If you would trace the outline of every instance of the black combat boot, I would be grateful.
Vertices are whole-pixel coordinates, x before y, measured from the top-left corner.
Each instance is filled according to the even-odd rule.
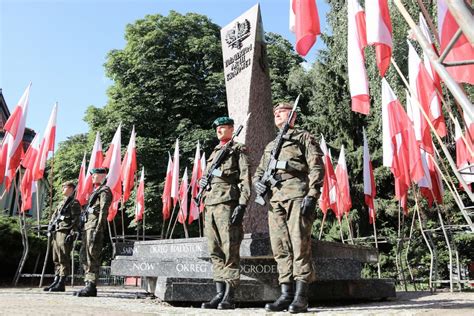
[[[56,285],[59,280],[60,276],[59,278],[59,275],[55,275],[53,282],[48,286],[44,288],[43,287],[43,291],[48,291],[53,287]]]
[[[54,286],[48,291],[53,292],[65,292],[65,283],[66,277],[64,276],[60,276],[58,281],[55,286]]]
[[[86,281],[86,283],[85,287],[78,292],[77,293],[76,295],[79,297],[96,297],[97,295],[97,293],[96,284],[92,282],[88,281]]]
[[[225,282],[217,281],[216,284],[216,290],[217,294],[208,302],[202,303],[201,308],[208,309],[216,309],[218,305],[221,301],[224,296],[225,292]]]
[[[294,287],[292,282],[290,283],[282,283],[281,286],[281,295],[275,302],[271,303],[267,303],[265,306],[265,310],[269,312],[274,312],[287,310],[289,306],[292,302],[294,298]]]
[[[235,309],[234,298],[234,289],[230,283],[226,282],[225,285],[225,292],[223,297],[220,303],[218,304],[217,309],[221,310],[234,309]]]
[[[308,292],[309,284],[306,283],[301,281],[296,281],[296,291],[295,296],[293,301],[290,305],[288,309],[289,313],[300,313],[307,312],[308,306]]]

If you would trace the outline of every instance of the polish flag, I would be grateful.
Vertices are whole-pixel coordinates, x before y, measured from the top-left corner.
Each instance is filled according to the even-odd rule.
[[[17,169],[20,163],[23,152],[22,140],[23,138],[26,122],[31,84],[30,82],[20,99],[14,111],[6,122],[3,128],[5,132],[0,153],[0,185],[4,180],[6,190],[8,191]]]
[[[441,176],[435,166],[433,162],[433,156],[422,149],[420,149],[423,164],[424,176],[418,183],[420,190],[421,194],[427,199],[429,207],[431,207],[433,202],[435,199],[438,204],[442,204],[443,200],[443,196],[444,190],[441,180]]]
[[[188,183],[187,168],[185,168],[185,169],[181,183],[179,189],[179,208],[178,217],[177,219],[179,223],[184,224],[186,220],[188,213]]]
[[[191,224],[195,219],[199,218],[199,208],[196,203],[194,199],[198,195],[199,187],[198,182],[202,175],[200,156],[200,145],[198,141],[197,145],[194,160],[194,162],[190,184],[191,188],[191,201],[190,206],[188,223]]]
[[[342,214],[343,212],[348,213],[351,209],[352,205],[350,193],[350,189],[348,172],[345,157],[345,153],[344,146],[341,146],[341,151],[339,157],[338,164],[335,170],[335,173],[337,181],[339,193],[337,197],[337,205],[338,211]]]
[[[340,220],[341,214],[339,214],[337,207],[337,203],[338,189],[337,180],[328,150],[323,135],[321,139],[320,147],[323,153],[323,159],[325,170],[322,192],[319,201],[319,205],[324,214],[326,214],[328,208],[332,209],[337,218]]]
[[[306,56],[316,41],[318,35],[320,35],[320,24],[317,6],[315,0],[290,0],[290,29],[296,36],[296,51],[302,56]]]
[[[465,168],[474,163],[474,159],[472,159],[468,149],[470,144],[466,143],[462,137],[463,132],[456,118],[455,119],[455,131],[456,153],[456,165],[458,169],[464,169],[461,172],[463,179],[469,184],[474,182],[474,167],[468,168]],[[472,173],[470,174],[463,174],[465,173]]]
[[[366,115],[369,113],[370,103],[367,73],[366,75],[364,49],[367,45],[365,13],[357,0],[348,0],[348,72],[350,91],[352,102],[352,111],[358,112]]]
[[[201,177],[205,174],[207,165],[206,156],[205,158],[205,153],[204,151],[202,157],[201,155],[200,163]],[[205,204],[201,202],[200,207],[200,212],[202,213],[205,207]]]
[[[57,114],[57,103],[55,103],[47,125],[43,139],[41,143],[40,148],[34,167],[34,179],[39,180],[43,178],[45,168],[48,155],[48,153],[54,151],[55,143],[56,126]]]
[[[86,165],[86,153],[84,153],[83,159],[81,165],[79,174],[78,179],[78,183],[76,189],[76,198],[82,207],[83,206],[88,202],[88,199],[85,191],[86,179],[85,173]]]
[[[369,223],[371,224],[375,221],[376,215],[376,211],[374,205],[374,201],[376,193],[376,188],[374,179],[372,163],[369,150],[365,130],[364,128],[363,133],[364,144],[363,151],[363,170],[364,188],[364,192],[365,202],[368,207],[369,211]]]
[[[448,9],[445,0],[438,0],[438,29],[440,41],[440,53],[443,53],[446,49],[449,43],[459,28],[458,24]],[[470,60],[474,60],[474,48],[463,33],[461,35],[445,58],[444,62],[453,62]],[[446,67],[447,70],[456,82],[474,84],[474,64],[460,66]],[[466,6],[471,7],[472,1],[467,1]]]
[[[178,201],[179,195],[179,142],[177,138],[174,152],[173,161],[172,177],[171,190],[171,195],[170,195],[173,199],[173,206],[175,206]]]
[[[123,185],[123,201],[124,203],[129,199],[130,193],[134,185],[134,181],[135,173],[137,169],[136,154],[136,135],[134,126],[133,126],[128,146],[121,167],[121,178]]]
[[[40,135],[36,134],[27,151],[24,157],[21,162],[21,165],[26,169],[21,182],[20,187],[21,197],[22,203],[21,208],[21,212],[31,209],[32,205],[32,195],[36,190],[36,185],[33,178],[33,166],[39,151],[39,136]]]
[[[91,154],[87,172],[85,175],[85,184],[82,190],[81,194],[85,196],[87,201],[93,190],[92,175],[91,173],[92,169],[98,168],[102,167],[103,161],[103,156],[102,145],[99,132],[97,132],[95,140]]]
[[[466,124],[467,131],[466,132],[466,138],[471,143],[471,147],[473,142],[474,144],[474,121],[470,119],[469,115],[466,115],[466,112],[464,112],[463,115],[464,120]],[[474,161],[474,155],[472,158],[473,158]]]
[[[389,68],[392,51],[392,27],[387,0],[376,0],[366,4],[367,38],[368,45],[375,45],[377,66],[381,77],[384,77],[387,70]]]
[[[169,158],[167,168],[165,180],[164,188],[162,196],[162,200],[163,208],[162,207],[163,221],[164,221],[170,218],[171,206],[172,203],[171,198],[172,173],[173,167],[173,162],[171,157],[169,153],[168,154]]]
[[[142,168],[141,175],[138,188],[137,191],[136,198],[135,217],[135,221],[137,222],[143,219],[144,209],[145,211],[144,192],[144,168]]]
[[[107,186],[111,189],[113,197],[111,205],[109,211],[107,219],[109,222],[113,220],[117,214],[118,208],[119,203],[122,195],[121,174],[121,123],[117,129],[115,134],[109,147],[104,161],[102,166],[109,168],[109,171],[107,177]]]
[[[431,100],[429,107],[430,108],[431,120],[437,132],[440,137],[444,137],[447,133],[446,126],[442,110],[442,95],[443,95],[440,78],[430,61],[428,55],[423,50],[423,62],[428,73],[436,89],[436,93]],[[425,37],[432,46],[433,50],[437,52],[435,45],[433,44],[432,37],[422,13],[419,13],[419,26],[421,30]]]

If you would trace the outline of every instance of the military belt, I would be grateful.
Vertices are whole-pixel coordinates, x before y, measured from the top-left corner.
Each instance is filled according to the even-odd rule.
[[[283,173],[279,173],[275,174],[274,178],[278,181],[283,181],[294,178],[304,179],[304,178],[306,174],[302,172],[299,172],[293,171],[291,172]]]

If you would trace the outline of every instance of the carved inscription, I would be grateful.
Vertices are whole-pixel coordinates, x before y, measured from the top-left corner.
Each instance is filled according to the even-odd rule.
[[[251,59],[254,46],[251,44],[244,47],[234,55],[225,60],[225,66],[224,64],[226,75],[227,82],[231,80],[241,73],[244,69],[248,68],[251,64]]]

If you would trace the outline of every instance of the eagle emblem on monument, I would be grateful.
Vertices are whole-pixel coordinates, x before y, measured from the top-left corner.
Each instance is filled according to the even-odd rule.
[[[250,31],[251,27],[250,23],[246,18],[243,23],[236,22],[235,26],[231,29],[227,31],[226,36],[226,42],[230,48],[234,48],[238,49],[242,48],[242,43],[246,38],[250,36]]]

